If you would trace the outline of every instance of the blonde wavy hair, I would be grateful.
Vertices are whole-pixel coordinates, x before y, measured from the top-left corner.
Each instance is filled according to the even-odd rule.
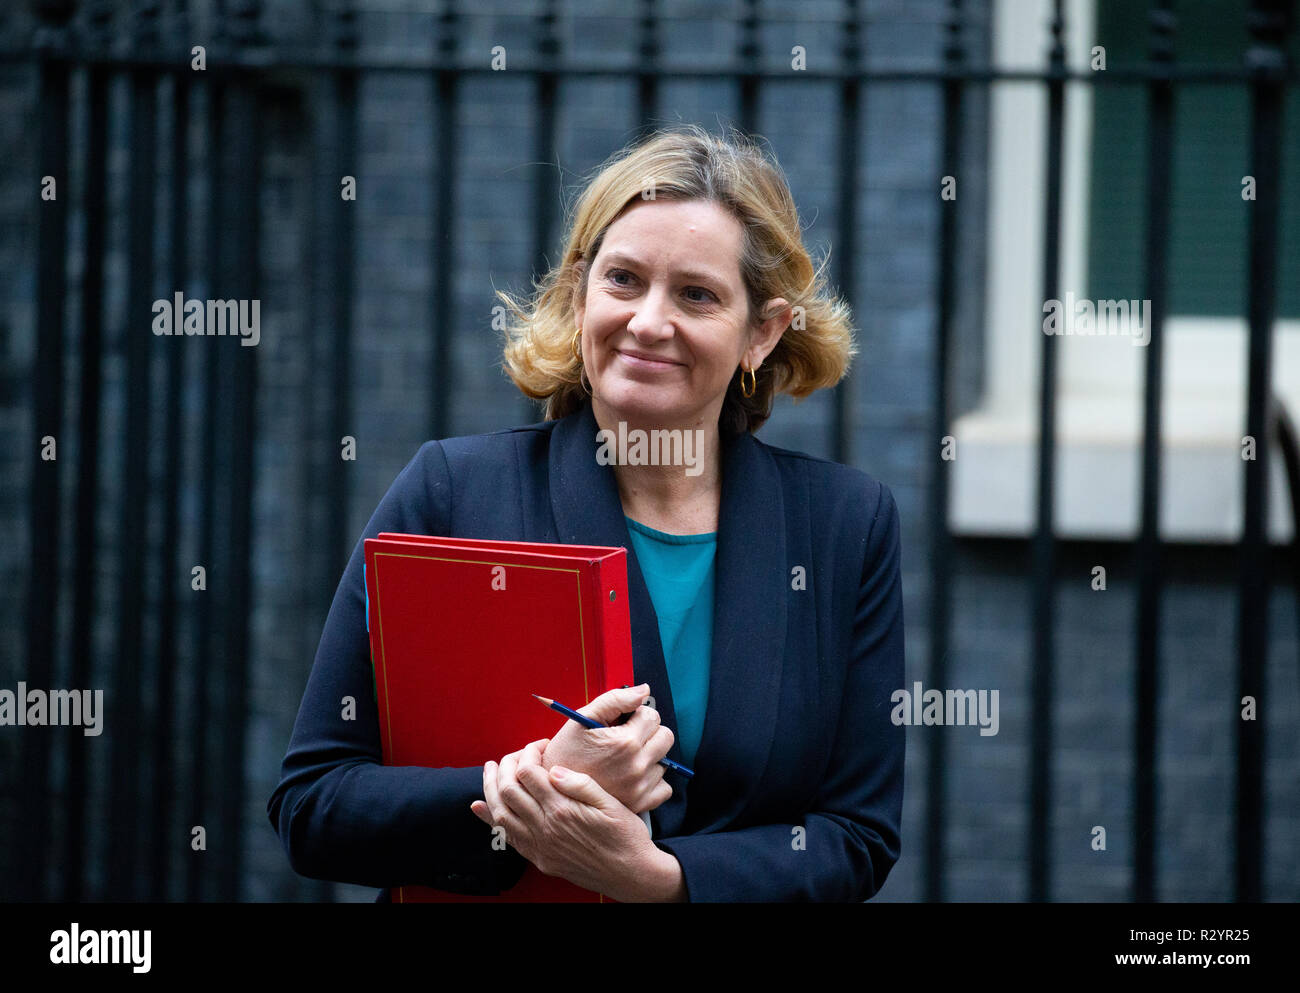
[[[849,305],[828,289],[825,274],[829,253],[816,266],[804,246],[797,209],[780,166],[755,141],[734,130],[718,137],[697,126],[677,126],[657,131],[615,153],[598,168],[571,209],[562,261],[535,284],[532,296],[525,301],[498,290],[509,317],[505,328],[504,371],[526,396],[544,402],[545,420],[559,419],[580,409],[589,396],[582,382],[583,365],[570,346],[578,325],[573,305],[575,291],[585,298],[587,279],[608,228],[630,204],[649,190],[654,199],[708,201],[720,205],[738,219],[745,233],[739,269],[748,295],[750,326],[758,324],[761,306],[769,299],[782,297],[792,306],[792,321],[758,371],[753,396],[744,397],[738,376],[729,386],[719,419],[719,431],[755,431],[769,418],[776,392],[784,392],[798,400],[842,380],[856,351]]]

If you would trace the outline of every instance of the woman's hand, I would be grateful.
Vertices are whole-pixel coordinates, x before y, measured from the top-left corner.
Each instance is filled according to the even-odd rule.
[[[484,800],[471,803],[472,812],[487,824],[504,826],[507,842],[545,874],[562,877],[579,886],[623,902],[685,899],[680,865],[673,856],[655,847],[641,818],[604,790],[592,777],[557,765],[548,770],[540,762],[547,742],[541,740],[484,767]]]
[[[546,770],[558,766],[592,776],[602,788],[635,814],[655,809],[672,797],[672,786],[664,780],[664,768],[658,763],[671,749],[674,740],[673,731],[661,725],[658,711],[641,704],[649,692],[647,683],[636,687],[607,691],[579,709],[580,713],[609,725],[624,713],[636,711],[624,725],[589,730],[569,719],[544,748],[541,761]]]

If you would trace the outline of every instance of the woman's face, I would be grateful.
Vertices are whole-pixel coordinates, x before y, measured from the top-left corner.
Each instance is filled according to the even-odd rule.
[[[610,226],[587,275],[586,296],[574,301],[584,361],[598,415],[607,412],[611,418],[704,427],[716,426],[727,388],[741,365],[756,370],[790,321],[788,307],[764,324],[750,329],[748,300],[740,269],[743,233],[739,220],[718,205],[707,201],[635,200]]]

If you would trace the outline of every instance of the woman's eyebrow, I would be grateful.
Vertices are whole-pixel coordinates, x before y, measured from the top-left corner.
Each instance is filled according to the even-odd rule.
[[[690,268],[675,270],[675,275],[683,278],[708,282],[716,283],[724,287],[728,285],[726,280],[720,274],[708,269],[700,269]],[[644,267],[644,263],[639,259],[623,252],[616,251],[606,254],[603,260],[603,264],[611,264],[615,263],[640,267]]]

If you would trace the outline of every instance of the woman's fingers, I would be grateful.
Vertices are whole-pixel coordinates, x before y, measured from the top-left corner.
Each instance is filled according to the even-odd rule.
[[[624,731],[632,733],[637,744],[643,745],[650,741],[661,725],[660,716],[656,710],[644,705],[638,707],[633,715],[623,726]]]
[[[550,739],[541,739],[543,740],[533,742],[526,746],[521,757],[521,763],[541,764],[544,751]]]
[[[662,769],[662,766],[658,766],[658,762],[668,754],[675,740],[672,730],[661,725],[655,732],[648,743],[646,749],[647,754],[656,765],[656,767]]]
[[[519,753],[509,753],[503,757],[498,765],[497,779],[498,791],[505,778],[513,776],[515,767],[517,766]]]
[[[484,766],[484,801],[476,801],[470,805],[472,812],[490,826],[503,828],[505,833],[505,841],[526,857],[530,857],[520,846],[529,836],[525,822],[513,812],[509,806],[503,801],[498,784],[500,772],[500,767],[497,763],[488,761]]]
[[[663,767],[656,764],[652,770],[642,782],[636,796],[636,802],[628,807],[637,813],[651,810],[672,796],[672,786],[665,781]],[[662,792],[666,787],[667,791],[666,797]]]
[[[650,691],[647,683],[639,686],[612,690],[600,695],[579,709],[579,713],[597,720],[609,726],[624,713],[635,711],[642,703]]]
[[[544,773],[560,801],[567,799],[599,810],[604,813],[611,815],[623,807],[618,800],[606,792],[595,779],[585,774],[561,767],[555,767],[548,773]]]
[[[568,803],[565,797],[557,791],[551,783],[549,771],[540,764],[522,766],[519,772],[519,780],[521,788],[526,791],[537,805],[541,816],[549,819],[554,817],[558,808]]]
[[[504,756],[497,775],[497,789],[502,802],[512,813],[527,821],[536,822],[542,817],[542,810],[540,805],[520,782],[517,774],[520,767],[520,759],[528,750]],[[540,766],[540,762],[535,761],[526,764],[525,767]]]
[[[488,807],[493,823],[498,823],[504,812],[504,806],[501,801],[497,787],[498,773],[497,763],[489,761],[484,764],[483,784],[484,800]]]
[[[656,809],[672,797],[673,791],[672,785],[665,781],[661,781],[651,793],[650,800],[648,804],[643,809],[648,811]]]

